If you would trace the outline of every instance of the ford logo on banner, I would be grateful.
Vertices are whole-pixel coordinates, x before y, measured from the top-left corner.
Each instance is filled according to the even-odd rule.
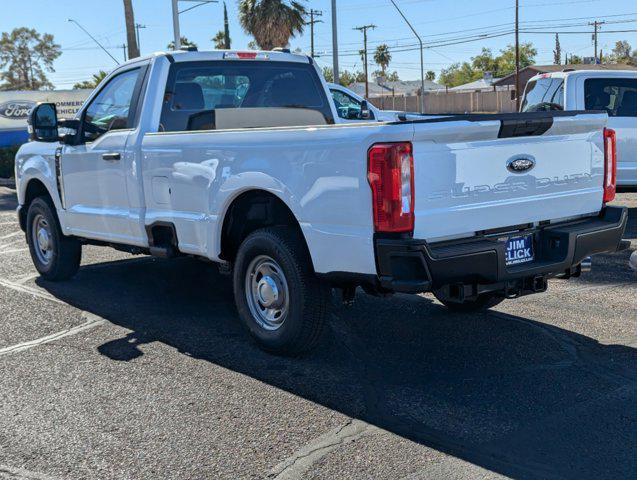
[[[507,162],[507,168],[510,172],[518,174],[526,173],[534,168],[536,163],[535,159],[528,157],[519,157],[511,159]]]
[[[36,106],[36,102],[21,100],[23,101],[18,100],[16,101],[8,101],[4,103],[0,104],[0,116],[8,119],[15,120],[26,119],[32,109]]]

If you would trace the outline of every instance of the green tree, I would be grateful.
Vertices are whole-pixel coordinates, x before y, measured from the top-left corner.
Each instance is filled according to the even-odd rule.
[[[451,87],[462,85],[482,78],[483,74],[481,71],[474,69],[472,65],[466,61],[462,63],[456,63],[447,68],[442,70],[440,74],[439,81],[444,85]]]
[[[62,54],[60,45],[56,44],[52,35],[48,34],[40,34],[36,30],[24,27],[14,29],[11,33],[3,32],[0,38],[0,80],[4,81],[0,89],[9,90],[15,89],[34,90],[53,87],[45,72],[54,72],[53,62]]]
[[[225,47],[225,34],[223,30],[220,30],[212,39],[213,44],[214,42],[215,49],[224,49]]]
[[[81,82],[76,83],[73,87],[73,89],[93,89],[97,87],[101,82],[108,74],[106,71],[100,70],[97,74],[93,74],[91,79]]]
[[[575,55],[571,55],[568,60],[568,64],[573,65],[583,64],[583,58],[579,56]]]
[[[285,47],[296,34],[302,34],[305,26],[305,19],[307,12],[300,0],[239,0],[239,20],[244,31],[253,36],[258,46],[264,50],[271,50],[277,47]]]
[[[560,35],[556,33],[555,38],[555,48],[553,52],[554,56],[554,64],[557,65],[561,65],[562,54],[560,41],[559,36]]]
[[[344,86],[348,86],[357,81],[358,76],[362,77],[364,82],[364,73],[360,72],[353,73],[347,70],[341,70],[339,76],[339,83]],[[333,69],[330,67],[324,67],[322,71],[324,77],[326,81],[332,83],[334,82]]]
[[[625,41],[618,41],[615,45],[610,56],[610,61],[614,63],[625,64],[637,66],[637,50],[633,51],[631,46],[629,42]]]
[[[508,45],[506,49],[502,50],[500,56],[496,57],[497,66],[497,70],[493,72],[494,77],[502,77],[510,74],[516,71],[515,50],[515,45]],[[537,49],[530,43],[522,43],[520,46],[520,69],[534,64],[537,53]]]
[[[425,79],[429,81],[435,81],[436,75],[434,71],[427,71],[425,75]]]
[[[626,41],[617,41],[613,49],[611,54],[611,58],[615,61],[620,62],[629,60],[631,57],[632,49],[630,44]]]
[[[386,71],[391,61],[392,57],[388,45],[384,44],[377,45],[374,55],[374,61],[381,69],[382,76],[386,76]]]
[[[184,36],[181,36],[180,39],[181,47],[184,48],[198,48],[197,44],[196,43],[191,41]],[[171,41],[167,46],[168,51],[169,50],[175,50],[175,45],[174,41]]]

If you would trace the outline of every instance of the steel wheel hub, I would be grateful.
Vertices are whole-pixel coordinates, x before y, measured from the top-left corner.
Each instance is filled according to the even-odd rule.
[[[272,331],[279,329],[283,324],[288,314],[289,306],[289,294],[287,281],[281,268],[275,260],[268,256],[263,255],[257,257],[251,261],[246,272],[245,283],[245,294],[248,305],[254,319],[262,328]]]
[[[53,244],[51,227],[45,217],[39,214],[33,218],[32,233],[32,239],[36,256],[40,263],[47,265],[50,263],[53,255]]]

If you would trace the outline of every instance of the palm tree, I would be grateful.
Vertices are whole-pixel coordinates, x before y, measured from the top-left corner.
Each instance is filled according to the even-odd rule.
[[[374,60],[381,68],[384,77],[387,69],[392,58],[389,48],[386,44],[382,44],[377,46],[374,56]]]
[[[185,37],[181,35],[180,40],[181,48],[198,48],[197,44],[196,43],[191,41]],[[167,49],[169,50],[173,50],[175,49],[175,45],[174,40],[167,45]]]
[[[136,38],[135,26],[134,13],[132,4],[132,0],[123,0],[124,6],[125,19],[126,27],[128,50],[128,56],[130,59],[139,57],[140,53]]]
[[[223,30],[219,30],[215,36],[211,39],[215,46],[215,49],[224,49],[225,47],[225,34]]]
[[[271,50],[276,47],[285,47],[294,36],[303,32],[307,12],[300,0],[239,0],[239,17],[241,25],[245,32],[252,35],[260,48],[264,50]]]
[[[101,82],[108,74],[108,73],[102,70],[99,70],[98,73],[92,75],[92,79],[77,83],[73,87],[73,89],[93,89],[97,87]]]

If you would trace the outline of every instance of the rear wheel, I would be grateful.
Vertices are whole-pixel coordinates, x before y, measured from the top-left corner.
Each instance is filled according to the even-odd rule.
[[[77,273],[81,260],[81,245],[78,240],[63,235],[52,202],[44,197],[38,197],[31,202],[27,215],[27,240],[31,256],[34,264],[41,276],[48,280],[57,281],[69,279]]]
[[[327,285],[316,277],[311,267],[311,261],[301,235],[290,227],[272,227],[258,230],[249,235],[240,246],[236,260],[233,277],[235,300],[241,320],[261,348],[272,353],[284,355],[298,355],[314,348],[319,343],[326,319],[330,292]]]
[[[463,302],[458,302],[451,300],[444,289],[440,289],[433,292],[435,297],[444,305],[449,309],[453,311],[467,313],[483,311],[494,307],[501,303],[505,298],[491,293],[480,294],[475,300],[467,300]]]

